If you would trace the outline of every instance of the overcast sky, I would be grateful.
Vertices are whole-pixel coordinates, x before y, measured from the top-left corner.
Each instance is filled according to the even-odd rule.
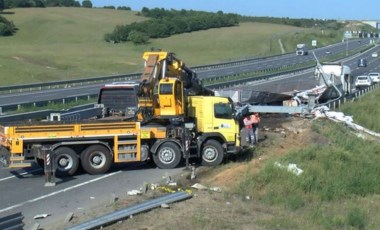
[[[220,10],[226,13],[235,13],[248,16],[265,16],[278,17],[301,18],[336,19],[372,20],[380,20],[380,0],[290,0],[186,0],[111,0],[91,0],[94,7],[113,6],[127,6],[132,8],[132,10],[139,11],[144,7],[151,9],[156,7],[168,9],[176,9],[197,10],[215,12]]]

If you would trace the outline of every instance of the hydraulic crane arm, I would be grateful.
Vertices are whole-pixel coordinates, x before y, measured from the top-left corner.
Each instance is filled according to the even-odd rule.
[[[186,99],[187,96],[207,96],[214,95],[214,92],[204,87],[203,86],[201,80],[197,77],[196,73],[189,68],[180,60],[175,57],[173,53],[160,51],[158,52],[145,52],[143,58],[145,61],[145,67],[141,79],[137,95],[138,97],[139,110],[137,116],[138,120],[145,121],[155,117],[164,117],[183,116],[185,111]]]

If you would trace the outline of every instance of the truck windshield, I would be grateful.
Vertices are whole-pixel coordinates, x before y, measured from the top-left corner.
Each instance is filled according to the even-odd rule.
[[[231,105],[232,104],[224,103],[219,103],[214,105],[214,110],[215,118],[228,119],[232,119],[233,115],[233,109]]]

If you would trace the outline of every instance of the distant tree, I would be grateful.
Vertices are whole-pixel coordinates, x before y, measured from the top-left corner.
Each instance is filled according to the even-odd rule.
[[[91,1],[89,0],[84,0],[82,3],[82,7],[87,8],[92,8],[93,6]]]
[[[124,6],[120,6],[116,9],[119,10],[128,10],[128,11],[132,10],[131,7]]]
[[[116,9],[115,6],[111,6],[113,5],[109,6],[105,6],[102,8],[109,9]]]
[[[5,7],[4,0],[0,0],[0,10],[1,12],[4,8]]]
[[[0,36],[9,36],[13,35],[16,31],[16,27],[14,26],[13,22],[9,21],[5,18],[1,16],[0,17]]]
[[[60,0],[60,5],[66,7],[70,7],[74,6],[75,2],[75,0]]]
[[[142,32],[136,31],[132,31],[129,33],[128,40],[131,41],[135,44],[144,44],[148,42],[149,38],[150,37],[146,34]]]
[[[14,0],[13,5],[11,6],[15,7],[26,8],[31,7],[35,7],[35,2],[32,0]]]
[[[12,0],[3,0],[4,4],[4,9],[8,9],[12,7]]]
[[[75,1],[74,3],[74,7],[81,7],[81,5],[79,1]]]
[[[60,0],[46,0],[46,6],[53,7],[60,6]]]

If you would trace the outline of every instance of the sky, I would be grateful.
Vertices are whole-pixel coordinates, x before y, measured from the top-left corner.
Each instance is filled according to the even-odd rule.
[[[380,20],[380,4],[379,0],[295,0],[91,0],[94,7],[113,6],[126,6],[130,7],[135,11],[139,11],[144,7],[151,9],[156,7],[160,8],[182,10],[180,9],[191,10],[196,10],[212,12],[222,11],[225,13],[235,13],[247,16],[263,16],[278,17],[301,18],[330,19],[336,19],[341,20],[345,19],[358,20]]]

